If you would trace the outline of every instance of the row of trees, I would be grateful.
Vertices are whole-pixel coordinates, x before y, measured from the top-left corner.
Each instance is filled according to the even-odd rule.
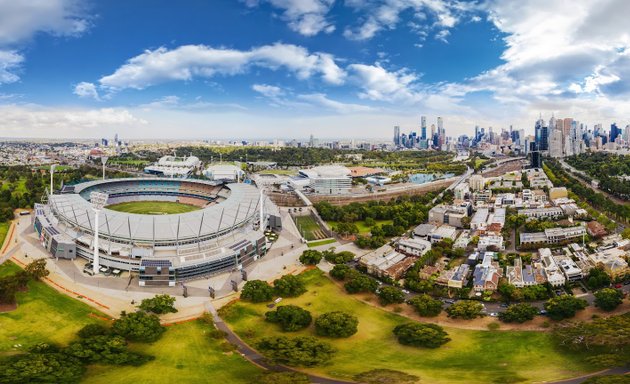
[[[246,282],[241,293],[241,299],[255,303],[264,302],[268,302],[272,300],[274,296],[287,297],[296,297],[306,292],[306,288],[304,282],[300,276],[292,275],[285,275],[280,278],[273,281],[273,286],[265,281],[259,280],[251,280]]]
[[[615,196],[625,200],[630,199],[630,182],[621,177],[630,175],[630,156],[619,155],[601,152],[584,154],[569,157],[565,160],[575,168],[586,172],[591,177],[598,179],[599,183],[599,188]]]

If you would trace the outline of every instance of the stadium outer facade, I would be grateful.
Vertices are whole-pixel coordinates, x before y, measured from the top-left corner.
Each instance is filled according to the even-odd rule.
[[[103,208],[99,214],[99,265],[117,269],[138,272],[141,286],[161,285],[173,286],[176,282],[208,276],[223,272],[240,269],[265,255],[267,251],[266,239],[263,232],[257,229],[260,216],[260,193],[256,187],[246,184],[224,184],[207,181],[158,178],[128,178],[87,182],[64,189],[61,194],[50,195],[47,204],[37,204],[33,224],[42,244],[54,257],[72,259],[79,257],[91,262],[93,257],[94,227],[94,213],[89,200],[91,192],[103,192],[109,194],[108,204],[135,201],[170,201],[198,205],[200,210],[179,214],[151,215],[123,213]],[[276,227],[281,226],[279,217],[269,217],[269,223]]]

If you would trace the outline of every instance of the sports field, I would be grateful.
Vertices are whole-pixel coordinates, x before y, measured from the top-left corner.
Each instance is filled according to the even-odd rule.
[[[570,354],[557,349],[546,332],[508,331],[478,331],[450,328],[445,328],[452,340],[436,350],[408,347],[398,344],[392,333],[393,327],[411,320],[366,304],[347,294],[335,285],[318,270],[311,270],[303,275],[307,283],[308,292],[297,298],[284,298],[282,305],[293,304],[309,310],[314,318],[323,313],[336,310],[352,313],[359,318],[359,332],[347,339],[324,339],[339,350],[329,364],[308,369],[309,372],[350,380],[357,374],[379,368],[384,368],[402,371],[419,376],[423,383],[449,384],[466,383],[527,383],[551,381],[578,376],[587,372],[596,370],[585,363],[585,353]],[[276,325],[264,321],[264,313],[269,310],[265,303],[255,304],[237,301],[220,311],[224,319],[248,344],[253,345],[262,337],[282,334],[287,336],[314,335],[313,327],[298,332],[282,333]]]
[[[308,241],[323,239],[328,237],[321,229],[315,220],[309,215],[307,216],[297,216],[295,219],[297,228],[305,239]]]
[[[107,206],[106,208],[112,210],[122,212],[138,214],[157,215],[185,213],[201,209],[199,207],[192,205],[175,202],[155,201],[136,201],[132,202],[126,202]]]

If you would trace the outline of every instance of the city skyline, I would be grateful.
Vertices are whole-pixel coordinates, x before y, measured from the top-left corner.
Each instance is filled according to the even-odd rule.
[[[139,3],[122,5],[73,0],[61,0],[31,7],[26,18],[24,5],[3,3],[0,12],[0,137],[98,138],[116,130],[129,139],[152,138],[164,139],[289,138],[326,137],[379,139],[390,137],[391,127],[398,124],[403,132],[420,131],[420,114],[432,121],[443,115],[448,136],[470,135],[475,126],[522,129],[532,135],[537,114],[569,116],[592,127],[596,124],[627,126],[630,107],[623,101],[630,88],[627,83],[629,35],[621,16],[629,5],[621,1],[604,1],[595,6],[586,1],[546,6],[540,1],[512,4],[487,1],[461,3],[453,1],[357,1],[335,2],[330,0],[214,2],[210,5],[196,4],[174,8],[158,2],[148,10]],[[532,32],[533,20],[555,19]]]

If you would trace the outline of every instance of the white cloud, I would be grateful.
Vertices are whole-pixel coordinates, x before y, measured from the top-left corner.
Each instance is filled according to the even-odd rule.
[[[89,26],[89,19],[86,15],[85,8],[81,0],[44,0],[36,1],[0,0],[0,84],[14,82],[19,80],[17,73],[24,60],[23,55],[19,52],[37,33],[45,33],[55,36],[78,36],[87,30]]]
[[[0,50],[0,85],[4,83],[10,83],[15,82],[19,80],[19,76],[15,74],[15,70],[19,68],[20,65],[24,60],[23,56],[19,54],[14,51],[6,51]]]
[[[127,110],[118,108],[87,109],[53,108],[29,104],[25,105],[9,104],[0,106],[0,132],[11,132],[12,136],[37,137],[68,137],[85,136],[92,137],[94,129],[115,128],[141,126],[148,123],[144,120],[136,117]]]
[[[276,44],[257,47],[247,51],[223,48],[214,48],[203,45],[184,45],[171,50],[163,47],[153,50],[149,50],[131,59],[112,74],[102,77],[99,81],[102,86],[114,89],[123,89],[128,88],[141,89],[157,84],[169,81],[190,81],[197,77],[208,78],[218,75],[230,76],[247,72],[250,67],[259,67],[274,70],[282,68],[294,73],[297,78],[306,79],[318,74],[327,82],[333,84],[342,84],[344,73],[336,64],[333,56],[321,53],[311,53],[303,47],[288,44],[276,43]]]
[[[344,29],[344,34],[347,38],[355,40],[365,40],[373,38],[376,34],[383,30],[396,28],[404,13],[411,12],[418,22],[406,23],[414,32],[418,32],[421,38],[425,38],[429,30],[437,28],[442,36],[437,38],[444,41],[444,31],[457,25],[464,15],[477,11],[477,4],[473,2],[466,3],[455,0],[369,0],[365,1],[346,1],[346,5],[353,8],[363,16],[358,27]],[[426,15],[431,15],[431,21]]]
[[[253,90],[261,94],[266,97],[273,98],[275,98],[283,95],[284,91],[279,87],[270,85],[262,84],[254,84],[252,87]]]
[[[282,19],[288,22],[289,28],[305,36],[314,36],[321,32],[330,33],[334,31],[335,27],[326,17],[334,3],[334,0],[261,0],[271,4],[274,7],[283,10]],[[252,7],[258,6],[261,2],[254,0],[248,0],[244,2],[249,6]]]
[[[405,68],[394,72],[389,71],[379,65],[352,64],[347,67],[354,79],[356,85],[362,89],[362,92],[358,94],[360,98],[382,101],[412,103],[419,101],[419,96],[413,89],[414,83],[419,77]]]
[[[203,101],[201,98],[197,98],[192,102],[182,102],[180,97],[173,95],[168,95],[148,103],[142,104],[138,106],[142,111],[159,110],[169,110],[167,109],[177,110],[197,112],[220,111],[224,112],[236,110],[244,111],[248,109],[240,104],[232,103],[216,103]]]
[[[73,93],[82,98],[91,98],[95,100],[100,100],[100,98],[95,84],[87,82],[81,82],[75,86]]]
[[[324,94],[319,93],[313,94],[302,94],[297,96],[297,98],[303,101],[310,103],[315,106],[326,108],[342,114],[365,112],[373,111],[375,109],[368,106],[364,105],[349,103],[345,103],[330,99]]]

